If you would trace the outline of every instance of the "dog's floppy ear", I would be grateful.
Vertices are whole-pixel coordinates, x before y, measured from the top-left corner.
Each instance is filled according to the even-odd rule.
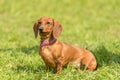
[[[37,38],[38,34],[38,23],[36,22],[33,27],[34,33],[35,38]]]
[[[58,21],[54,20],[53,21],[54,26],[53,29],[53,36],[56,40],[58,38],[62,31],[62,26]]]

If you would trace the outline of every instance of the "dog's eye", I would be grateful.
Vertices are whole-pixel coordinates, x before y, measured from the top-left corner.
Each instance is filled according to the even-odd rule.
[[[46,22],[46,24],[50,24],[50,22]]]
[[[41,24],[41,22],[38,22],[38,24]]]

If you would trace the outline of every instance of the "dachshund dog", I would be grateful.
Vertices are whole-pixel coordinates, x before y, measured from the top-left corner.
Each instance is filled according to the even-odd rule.
[[[86,69],[92,71],[96,69],[97,65],[96,59],[95,58],[93,54],[89,51],[82,48],[81,48],[67,44],[64,43],[57,40],[57,39],[61,33],[62,32],[62,28],[63,28],[61,24],[57,21],[51,18],[47,17],[42,17],[44,18],[41,18],[35,23],[33,28],[35,37],[36,39],[39,33],[41,39],[40,43],[40,47],[39,52],[40,55],[44,61],[47,69],[51,68],[49,67],[56,68],[56,70],[58,74],[62,72],[61,71],[63,67],[68,65],[68,64],[75,67],[80,68],[82,67],[80,66],[85,66]]]

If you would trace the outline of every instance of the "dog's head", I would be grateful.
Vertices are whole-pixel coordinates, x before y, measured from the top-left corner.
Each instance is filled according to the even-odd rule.
[[[42,17],[44,18],[41,18],[35,23],[33,28],[35,37],[36,39],[38,35],[38,31],[40,36],[41,36],[41,39],[45,39],[51,37],[51,36],[55,38],[56,40],[61,33],[62,31],[62,25],[57,21],[51,18],[47,17]]]

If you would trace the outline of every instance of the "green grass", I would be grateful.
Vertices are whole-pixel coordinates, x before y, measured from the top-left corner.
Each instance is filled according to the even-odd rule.
[[[0,3],[0,80],[120,80],[120,0],[1,0]],[[62,74],[58,75],[54,74],[54,70],[52,69],[47,72],[45,72],[45,67],[44,63],[40,57],[38,53],[39,47],[39,37],[38,39],[34,39],[33,30],[33,25],[37,20],[39,18],[44,16],[47,16],[52,17],[57,20],[61,22],[61,23],[64,27],[62,34],[59,38],[60,41],[70,44],[82,47],[92,51],[94,54],[100,66],[97,71],[92,72],[76,71],[70,67],[68,67],[62,70]]]

